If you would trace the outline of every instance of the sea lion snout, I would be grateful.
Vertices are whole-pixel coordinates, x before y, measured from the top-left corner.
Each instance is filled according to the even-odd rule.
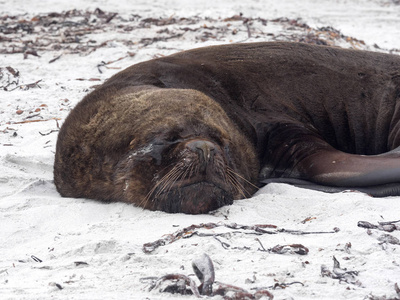
[[[201,140],[197,139],[198,140],[192,140],[186,143],[185,147],[189,150],[197,154],[199,158],[199,163],[201,170],[201,171],[205,171],[209,163],[213,163],[216,152],[220,152],[219,147],[213,143],[209,141],[205,140]]]
[[[179,151],[177,167],[178,165],[184,175],[177,183],[179,185],[189,185],[200,182],[207,182],[211,184],[214,184],[227,191],[231,189],[226,182],[226,176],[227,162],[224,154],[219,145],[210,140],[201,138],[195,138],[193,139],[187,140],[181,143],[180,147],[177,147],[176,151]]]

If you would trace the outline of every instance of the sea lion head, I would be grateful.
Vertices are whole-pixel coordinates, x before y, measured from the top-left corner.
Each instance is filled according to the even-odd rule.
[[[129,114],[134,120],[131,130],[132,134],[126,153],[116,166],[115,183],[120,198],[147,209],[194,214],[204,213],[232,203],[236,199],[248,197],[254,192],[255,186],[251,183],[256,181],[258,170],[258,164],[254,148],[247,138],[241,133],[218,104],[209,97],[199,91],[184,89],[152,89],[134,93],[127,93],[119,97],[118,101],[126,101],[130,103]]]

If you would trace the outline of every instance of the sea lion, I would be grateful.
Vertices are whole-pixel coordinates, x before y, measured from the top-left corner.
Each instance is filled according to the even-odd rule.
[[[107,201],[125,201],[147,209],[196,214],[203,213],[231,203],[235,199],[249,197],[259,187],[268,182],[286,182],[330,192],[346,189],[361,190],[375,196],[400,195],[400,56],[298,43],[278,42],[267,43],[236,44],[199,48],[136,64],[114,75],[98,88],[86,96],[70,113],[59,132],[54,165],[54,183],[62,196],[91,198]]]

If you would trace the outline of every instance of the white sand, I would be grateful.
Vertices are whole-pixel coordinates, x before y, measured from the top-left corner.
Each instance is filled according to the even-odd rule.
[[[238,201],[211,214],[195,216],[146,211],[123,203],[103,204],[92,200],[61,198],[52,183],[52,171],[57,131],[57,120],[60,126],[71,108],[95,85],[133,63],[191,48],[214,44],[271,40],[275,37],[288,40],[291,34],[305,34],[298,28],[292,30],[288,24],[270,22],[279,17],[300,18],[311,27],[314,34],[319,26],[333,26],[347,36],[365,41],[365,45],[354,40],[338,39],[329,42],[345,47],[375,50],[374,43],[383,49],[400,49],[400,7],[391,0],[304,1],[226,1],[116,1],[104,0],[76,1],[57,1],[45,0],[28,4],[23,0],[0,0],[0,16],[27,14],[18,18],[28,20],[40,13],[57,12],[73,9],[93,10],[98,7],[104,11],[120,13],[110,24],[113,30],[95,32],[83,40],[109,41],[107,45],[91,53],[75,54],[67,50],[38,50],[39,57],[30,55],[24,60],[22,54],[0,54],[0,66],[6,75],[0,78],[0,87],[13,75],[3,70],[8,65],[20,72],[19,84],[38,83],[40,87],[0,92],[0,299],[187,299],[191,297],[150,291],[141,278],[172,273],[192,274],[191,261],[206,252],[214,262],[217,280],[247,289],[299,282],[285,288],[269,289],[276,299],[367,299],[371,295],[390,298],[399,297],[393,288],[396,282],[400,285],[400,245],[379,242],[378,238],[386,232],[356,227],[358,221],[392,221],[400,219],[400,197],[375,198],[359,193],[328,194],[275,184],[265,187],[254,198]],[[339,232],[326,234],[296,235],[285,233],[258,236],[246,234],[244,230],[218,239],[231,245],[227,250],[215,238],[194,236],[159,248],[149,255],[142,251],[143,243],[152,242],[187,226],[206,222],[236,223],[245,225],[272,224],[285,229],[308,231],[330,231],[339,227]],[[130,14],[139,14],[140,18],[197,17],[198,23],[186,25],[151,26],[126,32],[118,30],[119,17],[129,18]],[[187,31],[182,37],[156,42],[144,48],[139,39],[161,36],[155,32],[166,28],[177,33],[183,27],[197,28],[206,24],[215,37],[202,41],[200,37],[204,31]],[[359,272],[355,278],[344,282],[321,275],[321,264],[333,269],[333,255],[339,260],[342,268]],[[261,252],[256,236],[267,250],[275,245],[302,244],[310,250],[307,255]],[[267,19],[267,26],[254,20],[250,39],[244,22],[222,20],[241,12],[247,17]],[[97,65],[127,56],[128,51],[135,54],[110,65],[99,73]],[[224,227],[198,230],[205,233],[233,232]],[[48,62],[59,55],[63,55],[53,63]],[[390,235],[400,238],[399,230]],[[351,247],[345,251],[345,243],[351,243]],[[76,80],[95,78],[101,81]],[[0,50],[6,43],[0,40]],[[6,45],[21,43],[16,40]],[[216,31],[212,26],[225,29]],[[78,266],[74,262],[87,262]]]

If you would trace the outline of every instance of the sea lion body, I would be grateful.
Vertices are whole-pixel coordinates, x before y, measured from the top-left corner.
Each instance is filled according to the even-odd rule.
[[[55,163],[55,183],[62,196],[80,197],[131,202],[146,208],[177,212],[202,213],[251,194],[261,182],[303,180],[317,184],[323,190],[324,185],[339,189],[355,188],[379,196],[400,194],[400,161],[397,149],[400,145],[400,56],[295,43],[276,42],[268,43],[236,44],[195,49],[133,65],[113,76],[79,103],[66,120],[59,134]],[[202,193],[200,184],[187,193],[178,185],[174,185],[168,199],[160,201],[155,198],[143,202],[159,179],[151,167],[164,157],[163,150],[154,150],[154,139],[172,128],[180,128],[174,139],[181,148],[195,154],[201,165],[203,179],[198,179],[199,169],[184,178],[187,182],[195,178],[196,185],[209,179],[218,181],[217,186],[228,193],[216,191],[213,183]],[[134,166],[126,163],[127,156],[140,153],[149,163],[140,172],[145,179],[130,180],[127,175],[121,180],[122,173],[136,173]],[[133,114],[128,114],[139,97],[146,107]],[[168,157],[168,164],[175,164],[182,160],[177,153]],[[234,183],[221,174],[228,168],[233,171]],[[142,186],[142,191],[123,192],[125,183],[129,190],[133,185]],[[218,202],[205,200],[212,195],[229,199]],[[217,167],[212,159],[203,159],[211,154],[216,157]],[[179,199],[179,204],[170,205],[173,198]],[[204,114],[198,118],[199,112],[194,113],[195,107]],[[191,201],[197,204],[184,206]],[[158,108],[163,112],[153,113]],[[174,179],[178,182],[183,178],[179,177]],[[184,127],[186,136],[181,135]]]

